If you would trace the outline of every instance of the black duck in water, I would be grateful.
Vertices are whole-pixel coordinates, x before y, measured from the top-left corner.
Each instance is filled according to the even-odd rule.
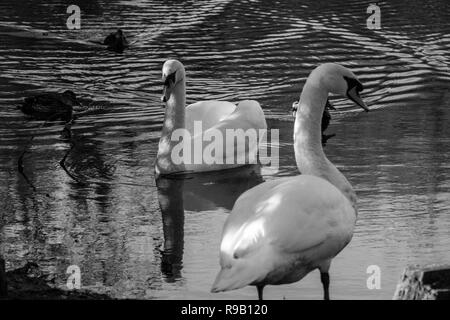
[[[72,118],[74,107],[78,106],[81,107],[80,103],[77,99],[75,94],[71,90],[67,90],[62,93],[45,93],[30,97],[25,98],[23,103],[18,108],[24,113],[38,119],[62,119],[68,121]]]
[[[65,124],[62,134],[63,139],[69,142],[71,146],[60,162],[61,166],[68,175],[73,179],[77,181],[77,178],[70,174],[70,173],[65,166],[65,161],[68,155],[74,146],[74,142],[72,138],[71,127],[77,117],[84,114],[89,111],[89,106],[84,107],[78,100],[75,94],[71,90],[67,90],[62,93],[44,93],[31,97],[25,98],[23,104],[17,107],[24,113],[31,116],[37,120],[45,120],[45,122],[40,125],[39,128],[45,127],[52,124],[52,121],[63,120]],[[18,170],[23,176],[29,185],[35,190],[36,189],[24,171],[24,157],[35,135],[32,135],[25,146],[18,160]]]
[[[126,47],[127,48],[129,44],[122,30],[118,29],[115,33],[112,33],[105,38],[103,44],[107,45],[107,49],[113,51],[120,53],[122,53]]]

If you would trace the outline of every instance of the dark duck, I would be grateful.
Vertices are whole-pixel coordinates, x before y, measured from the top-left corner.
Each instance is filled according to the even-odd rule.
[[[112,33],[105,38],[103,44],[107,46],[107,49],[115,52],[122,53],[126,47],[127,48],[129,44],[122,30],[118,29],[115,33]]]
[[[333,137],[335,136],[335,134],[331,134],[329,135],[324,133],[328,127],[330,123],[331,119],[331,115],[329,111],[330,110],[336,110],[329,101],[328,98],[326,102],[326,103],[322,117],[321,123],[322,141],[322,145],[325,146],[328,140]],[[292,112],[294,117],[295,117],[298,106],[298,102],[294,102],[292,106]]]
[[[45,93],[25,98],[21,106],[17,106],[22,112],[37,119],[50,119],[54,120],[61,119],[67,121],[72,120],[73,112],[75,107],[82,107],[75,94],[72,90],[67,90],[62,93]]]
[[[71,147],[60,162],[61,167],[75,180],[78,180],[72,176],[65,166],[65,160],[70,151],[72,150],[74,143],[72,139],[71,127],[76,117],[86,113],[88,111],[88,107],[83,107],[76,97],[75,93],[69,90],[67,90],[61,93],[44,93],[25,98],[22,104],[18,108],[24,113],[36,120],[46,120],[38,127],[41,128],[47,126],[52,125],[53,121],[59,120],[63,120],[65,124],[62,134],[63,139],[69,141],[71,145]],[[30,138],[24,148],[18,160],[18,171],[22,174],[29,185],[35,190],[36,189],[24,171],[24,157],[35,136],[34,134]]]

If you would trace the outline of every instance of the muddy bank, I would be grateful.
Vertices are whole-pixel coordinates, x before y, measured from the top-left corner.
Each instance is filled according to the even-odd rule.
[[[93,299],[106,300],[113,299],[109,296],[104,294],[95,293],[88,290],[63,290],[53,286],[45,280],[43,275],[40,272],[38,265],[33,263],[27,263],[24,267],[7,272],[4,272],[4,261],[0,259],[0,299],[13,300],[22,299],[33,300],[37,299],[52,300],[69,299],[74,300]]]

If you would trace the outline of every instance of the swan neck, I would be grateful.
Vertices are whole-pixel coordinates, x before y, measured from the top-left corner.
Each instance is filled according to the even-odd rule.
[[[318,155],[324,156],[321,141],[322,134],[321,127],[321,122],[328,94],[326,90],[315,84],[307,81],[302,91],[296,116],[296,123],[298,123],[295,128],[298,132],[303,143],[307,144],[312,150],[310,151],[316,151]]]
[[[166,109],[163,129],[163,133],[170,134],[175,130],[181,128],[185,128],[185,117],[186,95],[186,87],[184,79],[176,84],[173,89],[169,99],[166,104]]]
[[[186,93],[186,87],[184,77],[183,80],[179,81],[174,87],[166,104],[166,108],[164,121],[161,136],[159,143],[156,164],[156,175],[169,173],[184,170],[184,166],[173,162],[172,155],[172,151],[175,146],[180,143],[179,139],[172,139],[172,136],[175,130],[185,128],[185,115]]]
[[[294,128],[294,147],[296,160],[299,171],[303,174],[318,176],[330,182],[342,192],[347,197],[354,207],[356,206],[356,196],[350,184],[345,177],[327,158],[323,150],[322,143],[321,121],[329,91],[314,82],[307,81],[304,87],[301,95],[296,117]]]

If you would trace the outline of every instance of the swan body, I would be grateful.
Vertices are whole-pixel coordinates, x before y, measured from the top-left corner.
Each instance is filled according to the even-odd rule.
[[[349,182],[327,158],[323,152],[322,145],[321,119],[329,92],[346,95],[362,107],[368,110],[358,95],[363,87],[351,71],[337,64],[325,64],[316,68],[309,76],[301,94],[294,127],[294,146],[297,165],[302,175],[283,178],[263,183],[243,193],[237,200],[224,226],[220,250],[220,260],[221,270],[217,276],[212,288],[212,292],[218,292],[241,288],[247,285],[257,285],[260,300],[265,285],[287,284],[298,281],[314,269],[320,269],[324,291],[324,298],[328,299],[329,276],[328,271],[332,260],[351,240],[357,215],[356,196]]]
[[[264,113],[258,102],[251,100],[243,100],[236,105],[229,102],[212,100],[198,102],[185,107],[185,73],[183,65],[178,60],[168,60],[163,66],[164,93],[162,99],[166,104],[166,110],[161,139],[159,143],[155,169],[157,175],[179,174],[223,170],[250,164],[252,159],[256,160],[259,143],[267,127]],[[244,148],[237,147],[237,139],[227,138],[227,132],[234,132],[238,135],[247,132],[255,132],[257,138],[244,143]],[[214,153],[214,161],[205,161],[204,156],[207,148],[211,148],[211,144],[217,140],[216,136],[223,137],[222,142]],[[183,132],[182,141],[185,147],[181,153],[174,153],[174,148],[180,149],[180,140],[174,134],[178,132]],[[174,155],[182,154],[184,156],[186,151],[188,161],[178,161],[174,161]],[[209,141],[204,137],[210,137]]]
[[[323,179],[307,174],[292,178],[284,178],[264,183],[243,194],[234,205],[232,214],[225,224],[221,247],[221,260],[222,270],[215,285],[222,290],[236,289],[249,284],[264,282],[266,284],[284,284],[298,281],[311,271],[317,268],[327,269],[331,258],[345,247],[351,238],[356,217],[351,204],[335,186]]]

